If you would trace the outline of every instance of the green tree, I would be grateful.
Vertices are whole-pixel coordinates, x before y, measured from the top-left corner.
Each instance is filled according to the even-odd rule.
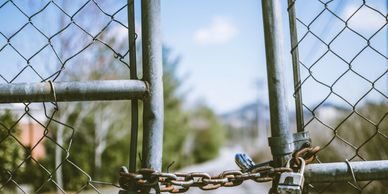
[[[219,150],[223,144],[225,137],[225,132],[222,126],[217,117],[211,109],[203,105],[200,105],[195,108],[191,114],[192,115],[191,124],[194,129],[194,139],[195,145],[193,148],[192,153],[194,157],[194,162],[197,163],[203,162],[212,159],[217,155]]]
[[[186,93],[182,89],[182,85],[185,81],[176,74],[180,63],[180,57],[173,57],[169,48],[163,48],[163,63],[164,73],[163,77],[164,91],[164,109],[165,113],[164,128],[163,157],[163,166],[167,167],[171,162],[175,162],[171,169],[177,169],[190,164],[201,162],[214,158],[218,153],[219,148],[222,146],[224,138],[223,130],[217,117],[212,110],[204,105],[199,105],[193,110],[188,110],[183,107]]]
[[[180,64],[180,57],[172,55],[172,49],[163,46],[163,77],[164,99],[164,127],[163,150],[163,158],[162,165],[164,170],[173,163],[168,170],[175,170],[194,163],[202,162],[213,158],[218,155],[219,148],[223,145],[224,133],[218,118],[211,109],[202,104],[197,106],[199,108],[190,108],[184,107],[185,97],[187,93],[184,89],[185,80],[178,75],[177,71]],[[139,128],[138,153],[141,153],[142,139],[142,123],[140,120]],[[200,126],[198,120],[208,123],[206,127]],[[196,143],[197,139],[201,144]],[[138,162],[139,169],[141,162]]]
[[[179,92],[180,87],[183,82],[178,77],[176,73],[178,66],[180,62],[180,57],[171,57],[171,50],[167,48],[163,48],[163,76],[164,98],[164,127],[163,150],[163,165],[164,167],[168,166],[171,162],[175,162],[173,167],[176,168],[182,166],[182,161],[183,145],[185,140],[185,136],[190,133],[189,120],[189,116],[187,112],[183,111],[183,96]]]
[[[0,116],[0,187],[5,187],[11,189],[13,189],[17,186],[10,181],[9,182],[10,174],[7,172],[19,172],[23,170],[21,166],[22,162],[24,158],[25,150],[26,148],[18,142],[18,140],[20,133],[20,129],[17,124],[17,121],[14,116],[10,110],[5,110]]]
[[[51,172],[61,169],[63,188],[67,191],[75,191],[87,184],[89,175],[94,180],[109,182],[117,182],[119,177],[117,172],[120,167],[128,164],[128,156],[130,133],[130,101],[100,102],[60,103],[56,118],[61,123],[52,121],[49,127],[47,136],[44,140],[47,154],[46,158],[38,162]],[[176,162],[171,169],[177,169],[190,164],[206,161],[216,156],[223,142],[224,134],[217,117],[212,110],[204,105],[199,105],[193,110],[184,109],[185,92],[181,90],[183,81],[176,73],[180,62],[180,57],[172,57],[171,50],[164,48],[163,62],[164,66],[164,93],[165,125],[163,151],[163,166],[167,167],[172,161]],[[123,76],[121,70],[112,68],[108,71],[101,71],[111,65],[113,58],[105,49],[98,49],[90,55],[98,60],[94,68],[90,68],[89,72],[78,71],[69,73],[69,78],[74,79],[78,76],[88,76],[92,79],[111,79]],[[41,187],[43,183],[47,182],[40,191],[56,190],[56,186],[49,179],[50,174],[44,171],[33,161],[28,174],[35,177],[25,176],[24,182],[28,182],[34,185],[36,189]],[[141,147],[141,135],[142,123],[139,122],[139,154]],[[56,162],[55,156],[58,150],[61,154],[60,163]],[[104,144],[97,158],[97,148]],[[53,180],[57,180],[58,173],[53,173]],[[98,167],[96,158],[102,159]],[[62,142],[60,147],[57,142]],[[71,144],[71,149],[67,149]],[[100,54],[104,56],[99,58]]]
[[[110,182],[117,182],[118,176],[117,172],[120,166],[128,164],[128,156],[130,133],[130,101],[117,102],[98,102],[60,103],[57,118],[61,123],[53,123],[49,129],[48,137],[45,141],[47,156],[41,163],[50,170],[59,170],[58,165],[60,164],[62,173],[55,173],[54,180],[58,178],[58,174],[62,174],[63,188],[68,191],[77,190],[86,184],[89,178],[81,171],[85,172],[95,180]],[[173,161],[175,161],[174,169],[197,162],[202,162],[216,156],[223,139],[223,133],[216,115],[203,104],[191,112],[183,107],[185,94],[182,90],[183,80],[177,76],[177,69],[180,61],[180,57],[172,57],[171,50],[164,48],[163,62],[164,66],[164,100],[165,115],[164,148],[163,166],[165,167]],[[119,68],[113,68],[114,58],[113,54],[103,47],[99,47],[89,54],[94,61],[86,64],[93,64],[93,68],[82,68],[86,71],[68,71],[66,75],[70,80],[82,76],[82,79],[107,79],[124,78],[128,75]],[[48,174],[44,172],[42,177],[34,182],[35,188],[41,187],[43,181],[48,179]],[[55,184],[47,184],[41,191],[54,190]],[[139,154],[141,147],[141,135],[142,124],[140,121],[139,126]],[[62,163],[55,163],[55,155],[59,150]],[[208,125],[198,127],[198,120]],[[116,45],[114,37],[107,43]],[[97,148],[102,145],[101,150],[97,154]],[[68,154],[66,149],[72,144]],[[57,142],[63,142],[60,148]],[[102,160],[96,164],[96,158]],[[201,144],[192,143],[197,141]]]

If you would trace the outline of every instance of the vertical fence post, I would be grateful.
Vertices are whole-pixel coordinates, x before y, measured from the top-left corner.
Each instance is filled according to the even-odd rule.
[[[283,166],[290,156],[294,148],[292,135],[289,126],[287,103],[285,93],[284,72],[283,47],[282,24],[281,7],[280,0],[262,0],[263,20],[266,52],[267,74],[269,94],[271,130],[271,137],[269,139],[269,143],[273,157],[275,167]],[[274,187],[277,183],[277,180],[274,180]]]
[[[298,43],[297,30],[296,18],[295,7],[295,1],[297,0],[288,0],[288,1],[289,23],[291,44],[291,49],[293,68],[294,90],[295,103],[296,119],[297,131],[300,132],[304,131],[304,124],[303,105],[302,101],[301,80],[300,76],[299,59]]]
[[[129,56],[130,72],[130,79],[138,79],[137,73],[136,54],[136,43],[135,45],[136,37],[135,27],[134,8],[134,0],[128,0],[127,10],[128,16],[128,32],[129,46],[129,50],[130,58]],[[129,172],[135,172],[136,170],[137,143],[138,137],[138,100],[134,98],[131,102],[131,130],[130,149]]]
[[[128,0],[127,3],[128,25],[128,33],[129,49],[130,79],[138,79],[137,73],[136,52],[136,40],[135,23],[134,0]],[[138,100],[134,98],[131,102],[131,127],[130,132],[131,130],[130,142],[129,165],[129,172],[136,172],[137,156],[137,152],[138,130]],[[128,191],[125,193],[132,194],[138,193],[134,190]]]
[[[160,0],[142,0],[142,38],[143,60],[143,79],[148,84],[149,90],[149,94],[144,99],[144,106],[143,117],[144,127],[142,153],[143,157],[142,162],[142,167],[146,168],[150,168],[161,171],[162,163],[163,131],[164,113],[162,73],[163,75],[162,58],[161,29],[160,28]]]

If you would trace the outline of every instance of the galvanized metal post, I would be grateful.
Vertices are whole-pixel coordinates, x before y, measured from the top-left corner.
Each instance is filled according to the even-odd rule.
[[[81,101],[104,100],[117,100],[142,99],[148,92],[146,82],[139,80],[97,80],[95,81],[71,82],[52,82],[30,83],[14,83],[0,84],[0,103],[38,102],[54,101],[56,102]]]
[[[128,0],[127,3],[128,25],[128,33],[129,49],[130,79],[138,80],[137,72],[136,53],[136,40],[137,36],[135,30],[135,17],[134,4],[134,0]],[[138,99],[131,99],[131,130],[130,142],[129,165],[129,172],[136,172],[137,156],[137,152],[138,130]],[[134,187],[130,187],[133,189],[124,193],[133,194],[137,193],[136,188]]]
[[[269,138],[269,143],[274,160],[274,164],[276,167],[283,166],[290,156],[290,155],[294,149],[293,138],[289,126],[287,103],[285,93],[284,72],[283,48],[282,21],[280,0],[262,0],[263,21],[264,29],[266,51],[267,73],[270,108],[271,132],[272,137]],[[277,183],[277,179],[273,181],[274,187]]]
[[[309,164],[306,168],[304,173],[305,179],[307,183],[321,183],[328,182],[353,181],[351,182],[358,181],[383,180],[388,180],[388,160],[378,160],[376,161],[366,161],[344,162],[327,163],[317,164]]]
[[[137,80],[138,78],[137,74],[136,53],[136,36],[135,28],[134,5],[134,0],[128,0],[127,12],[128,16],[128,32],[129,46],[129,50],[130,78]],[[138,100],[134,98],[131,102],[131,132],[130,147],[129,172],[135,172],[136,170],[137,145],[138,135]]]
[[[301,79],[300,77],[299,58],[298,44],[297,27],[296,23],[295,2],[296,0],[288,0],[289,23],[290,33],[291,45],[291,49],[293,68],[294,90],[295,104],[296,118],[297,132],[301,132],[304,131],[304,124],[303,105],[302,100]]]
[[[160,22],[160,0],[142,0],[142,38],[143,60],[143,79],[147,84],[149,88],[149,94],[143,99],[144,103],[143,120],[144,124],[142,153],[143,157],[142,162],[142,167],[155,169],[160,171],[162,166],[163,129],[164,116],[163,88],[162,76],[163,72],[162,61],[162,48]]]

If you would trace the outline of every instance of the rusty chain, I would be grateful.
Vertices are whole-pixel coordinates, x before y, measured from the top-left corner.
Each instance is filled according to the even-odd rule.
[[[304,159],[307,165],[313,162],[316,158],[316,154],[320,151],[320,147],[319,146],[315,146],[313,147],[302,147],[301,149],[297,150],[292,154],[292,158],[293,158],[291,162],[295,167],[299,167],[300,165],[300,160],[296,159],[300,157]]]
[[[252,171],[243,173],[239,170],[233,170],[225,171],[216,176],[211,176],[207,173],[203,172],[177,173],[169,173],[159,172],[155,170],[143,168],[135,173],[128,172],[123,169],[120,173],[121,177],[119,183],[122,188],[128,190],[134,189],[140,191],[146,188],[155,187],[160,183],[160,192],[181,193],[186,192],[191,187],[197,187],[203,190],[211,190],[223,187],[232,187],[237,186],[248,180],[252,180],[256,182],[265,182],[272,181],[274,176],[278,175],[284,172],[291,172],[292,169],[283,167],[275,168],[268,166],[261,166],[263,167],[254,168]]]
[[[268,182],[273,180],[275,176],[277,176],[284,172],[289,172],[293,171],[294,166],[292,168],[280,167],[275,168],[271,166],[271,163],[266,164],[268,165],[256,167],[247,172],[243,172],[240,170],[228,170],[223,172],[216,176],[212,176],[207,173],[203,172],[173,173],[159,172],[153,169],[143,168],[134,173],[130,172],[123,166],[120,172],[120,178],[119,183],[121,187],[126,190],[134,190],[140,192],[152,188],[158,187],[160,192],[181,193],[188,191],[192,187],[196,187],[202,190],[213,190],[222,187],[232,187],[240,185],[247,180],[251,180],[257,182]],[[315,147],[303,147],[293,153],[293,158],[300,157],[304,158],[307,164],[313,162],[316,158],[315,154],[321,149],[317,146]],[[298,160],[295,160],[294,165],[299,166],[298,165]]]

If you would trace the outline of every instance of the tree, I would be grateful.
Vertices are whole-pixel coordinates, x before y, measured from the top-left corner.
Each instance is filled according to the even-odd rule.
[[[49,182],[40,191],[54,190],[58,186],[68,191],[77,190],[87,183],[89,175],[94,180],[110,182],[116,182],[118,178],[117,172],[120,166],[128,164],[130,117],[130,101],[116,102],[79,102],[59,103],[59,109],[49,127],[44,142],[47,149],[47,158],[38,162],[50,172],[44,172],[42,178],[35,178],[33,183],[36,189],[40,187],[44,181]],[[184,99],[183,92],[179,91],[182,81],[176,74],[176,70],[179,63],[179,57],[171,58],[170,51],[166,49],[163,57],[164,63],[165,132],[164,153],[163,165],[167,166],[171,161],[176,161],[175,169],[194,162],[200,162],[212,157],[216,154],[220,141],[212,141],[211,137],[202,139],[204,146],[207,142],[211,147],[205,156],[195,154],[196,144],[189,145],[190,139],[197,139],[204,133],[212,134],[213,129],[219,130],[219,125],[215,115],[210,110],[204,111],[188,111],[183,107]],[[129,67],[119,61],[124,60],[111,50],[111,46],[117,50],[126,50],[128,40],[118,40],[116,34],[111,34],[112,29],[108,27],[96,37],[96,41],[88,47],[82,48],[89,44],[92,38],[82,32],[73,29],[78,29],[73,22],[69,27],[62,31],[51,40],[58,54],[54,61],[48,61],[49,65],[60,60],[59,67],[53,68],[58,72],[48,78],[54,78],[58,81],[68,81],[129,79]],[[190,121],[192,116],[197,116],[209,123],[208,127],[199,131],[195,130],[195,125]],[[79,22],[78,18],[94,18],[95,11],[91,10],[86,12],[84,8],[73,18],[75,22]],[[68,16],[62,14],[59,18],[59,30],[67,25]],[[69,7],[78,7],[72,3],[64,2],[59,5],[65,10]],[[91,23],[87,22],[86,30],[100,27],[95,22]],[[43,170],[39,165],[33,164],[33,169]],[[98,41],[104,39],[104,44]],[[206,112],[206,117],[200,115]],[[142,122],[138,128],[142,129]],[[51,182],[56,180],[56,185]]]
[[[175,162],[171,169],[176,169],[191,164],[205,161],[215,157],[218,153],[219,148],[223,145],[224,133],[218,118],[211,109],[202,104],[197,105],[197,107],[192,110],[186,110],[183,106],[185,98],[185,92],[181,91],[181,87],[185,80],[177,76],[177,71],[180,61],[180,57],[173,57],[171,54],[171,50],[165,47],[163,50],[163,63],[164,73],[163,77],[164,91],[164,108],[165,112],[164,131],[163,154],[163,166],[166,167],[173,162]]]
[[[0,116],[0,188],[4,187],[6,188],[13,189],[17,186],[8,179],[12,177],[9,172],[16,171],[23,171],[23,168],[19,165],[21,165],[24,159],[25,150],[27,150],[18,140],[20,134],[20,130],[17,124],[17,121],[13,115],[10,110],[5,110]]]
[[[333,140],[325,143],[322,137],[316,138],[319,143],[327,144],[319,154],[319,160],[322,162],[343,162],[345,159],[357,161],[362,160],[384,160],[388,159],[388,122],[387,115],[388,106],[385,102],[375,103],[370,102],[357,108],[357,113],[353,112],[352,115],[345,114],[336,121],[334,122],[334,126],[338,126]],[[362,191],[366,193],[385,193],[388,188],[388,181],[373,181]],[[338,183],[342,186],[332,186],[325,189],[329,192],[336,192],[347,193],[356,191],[353,187],[348,184],[342,183]],[[317,184],[318,190],[326,187],[321,184]],[[320,129],[324,131],[328,129]],[[365,185],[365,183],[361,183],[361,185]],[[319,129],[314,129],[318,131]]]
[[[197,163],[203,162],[212,159],[217,155],[219,150],[223,144],[225,137],[225,132],[222,125],[218,120],[218,118],[210,108],[203,105],[199,105],[192,111],[192,126],[197,130],[194,130],[194,139],[195,145],[193,148],[192,153],[194,156],[194,162]]]
[[[171,49],[167,47],[163,47],[163,78],[164,100],[164,127],[163,150],[163,160],[162,162],[163,170],[170,166],[169,170],[175,170],[188,165],[208,160],[217,156],[219,149],[223,144],[225,134],[217,117],[211,109],[202,104],[198,104],[197,108],[189,107],[184,107],[185,97],[187,93],[182,86],[184,86],[185,80],[180,77],[177,73],[180,63],[180,56],[174,56]],[[141,153],[143,121],[139,121],[139,125],[138,153]],[[201,126],[195,121],[199,121],[207,123],[206,127]],[[204,143],[200,145],[195,143],[196,139]],[[138,162],[139,169],[141,162]],[[209,145],[211,147],[205,147]]]

